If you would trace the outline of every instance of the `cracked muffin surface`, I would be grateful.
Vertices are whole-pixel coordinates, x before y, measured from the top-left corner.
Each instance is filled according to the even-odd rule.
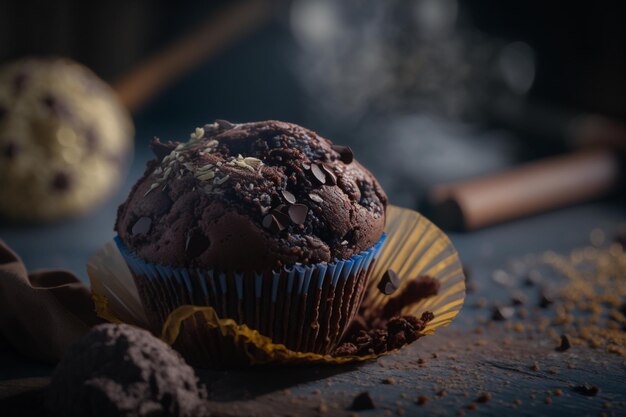
[[[127,200],[119,208],[115,229],[123,243],[136,255],[149,262],[171,266],[188,266],[257,271],[294,265],[346,259],[373,246],[382,235],[385,222],[386,195],[373,175],[354,159],[351,148],[335,145],[312,131],[290,123],[271,121],[236,124],[220,120],[196,129],[188,142],[165,142],[154,139],[151,146],[157,158],[149,162],[142,178],[134,186]]]

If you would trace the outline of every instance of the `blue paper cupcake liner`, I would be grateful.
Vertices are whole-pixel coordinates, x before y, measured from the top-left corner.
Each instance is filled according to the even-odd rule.
[[[328,353],[336,346],[359,308],[375,261],[386,238],[384,234],[373,247],[345,260],[336,259],[333,263],[319,263],[311,265],[296,265],[278,270],[251,272],[226,271],[217,269],[175,268],[146,262],[136,256],[116,236],[115,241],[134,277],[143,306],[155,332],[159,332],[170,313],[181,305],[212,306],[221,318],[230,318],[241,324],[245,324],[294,351]],[[183,337],[190,345],[201,344],[205,350],[212,350],[207,346],[208,340],[200,334],[190,334]],[[195,333],[203,327],[195,325]]]

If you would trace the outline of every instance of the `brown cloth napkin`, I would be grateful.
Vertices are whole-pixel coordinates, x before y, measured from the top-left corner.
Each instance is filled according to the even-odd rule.
[[[54,363],[60,359],[67,347],[96,324],[103,321],[96,316],[90,292],[86,286],[81,283],[79,279],[70,272],[54,270],[43,270],[28,274],[24,265],[19,256],[0,239],[0,335],[10,343],[17,351],[26,356],[47,362]]]

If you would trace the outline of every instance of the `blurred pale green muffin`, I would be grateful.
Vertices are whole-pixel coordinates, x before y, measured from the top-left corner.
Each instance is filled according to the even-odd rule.
[[[42,59],[28,58],[0,66],[0,216],[21,221],[47,221],[79,214],[99,204],[114,190],[121,180],[132,152],[133,126],[130,117],[111,88],[88,69],[81,65],[66,59]]]

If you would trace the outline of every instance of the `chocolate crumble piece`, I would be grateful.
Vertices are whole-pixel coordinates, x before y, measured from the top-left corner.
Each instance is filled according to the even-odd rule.
[[[514,316],[515,312],[514,308],[506,306],[499,306],[494,308],[492,312],[492,320],[497,321],[503,321],[508,320]]]
[[[387,321],[378,321],[375,326],[372,322],[368,323],[368,330],[363,330],[358,327],[352,326],[344,338],[344,342],[332,353],[335,356],[379,354],[398,349],[414,341],[423,336],[423,332],[429,322],[433,320],[434,316],[431,312],[424,312],[420,318],[412,316],[402,316],[394,317]]]
[[[485,403],[491,400],[492,397],[490,393],[486,392],[485,392],[478,396],[475,401],[479,403]]]
[[[559,352],[563,352],[571,348],[571,342],[568,336],[566,335],[561,335],[560,341],[560,345],[555,348],[555,350]]]
[[[596,396],[599,392],[600,390],[598,386],[588,384],[585,384],[581,385],[575,386],[571,389],[577,393],[586,396]]]
[[[389,295],[395,292],[399,288],[400,284],[400,279],[398,275],[392,269],[388,269],[383,276],[379,283],[377,287],[380,292],[385,295]]]
[[[132,227],[131,234],[135,236],[138,235],[144,235],[149,233],[151,229],[152,221],[151,217],[143,216],[136,221]]]
[[[426,396],[422,395],[418,397],[417,402],[418,405],[425,405],[428,401],[428,397]]]
[[[206,390],[199,385],[194,371],[177,352],[147,331],[128,325],[101,324],[95,327],[77,342],[70,347],[57,367],[45,392],[45,402],[46,415],[55,416],[145,417],[152,416],[195,417],[206,415]]]
[[[352,163],[354,158],[354,155],[352,150],[349,146],[339,145],[332,145],[332,149],[340,155],[340,159],[343,163],[348,164]]]
[[[369,393],[370,392],[365,391],[356,396],[353,400],[352,407],[351,405],[350,409],[356,411],[361,411],[375,409],[376,407]]]
[[[554,298],[545,290],[540,293],[539,307],[540,307],[544,309],[549,308],[553,303],[554,305]]]

